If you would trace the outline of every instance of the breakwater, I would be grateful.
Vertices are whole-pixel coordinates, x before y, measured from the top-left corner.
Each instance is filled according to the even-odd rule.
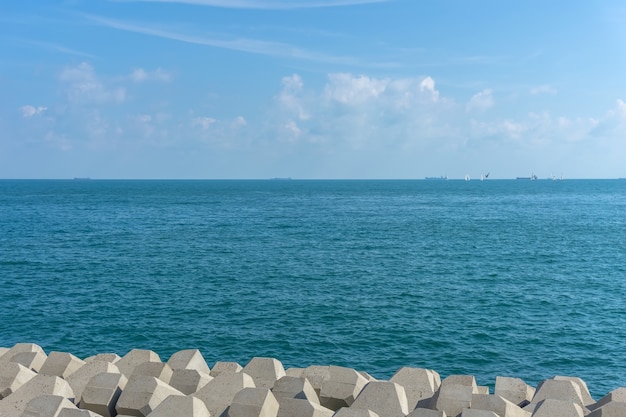
[[[584,381],[576,376],[558,376],[542,381],[536,388],[513,376],[497,376],[493,393],[488,386],[479,386],[473,375],[450,375],[442,380],[438,372],[431,369],[401,367],[389,380],[377,380],[365,371],[330,365],[312,365],[305,368],[287,368],[276,358],[255,357],[245,364],[217,361],[210,367],[198,349],[177,350],[167,361],[162,361],[157,353],[151,350],[133,349],[121,357],[114,353],[102,353],[82,359],[68,352],[45,352],[42,347],[31,343],[19,343],[11,347],[0,348],[0,417],[130,417],[357,417],[616,417],[626,415],[626,388],[617,388],[596,401],[590,394]]]

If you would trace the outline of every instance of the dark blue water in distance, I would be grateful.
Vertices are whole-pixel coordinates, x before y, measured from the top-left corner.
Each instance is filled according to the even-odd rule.
[[[402,365],[438,370],[442,377],[453,374],[475,374],[478,384],[493,386],[497,375],[518,377],[533,385],[556,374],[582,377],[596,399],[626,383],[626,180],[353,181],[260,180],[256,181],[4,181],[0,182],[0,346],[9,347],[18,342],[36,342],[47,351],[65,351],[84,357],[105,351],[123,355],[133,348],[152,349],[165,360],[175,351],[198,347],[211,367],[217,360],[246,363],[254,356],[276,357],[287,367],[305,367],[312,364],[349,366],[387,380]]]

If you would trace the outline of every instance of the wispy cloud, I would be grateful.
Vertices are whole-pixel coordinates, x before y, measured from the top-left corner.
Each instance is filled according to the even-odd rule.
[[[230,39],[218,39],[185,34],[175,32],[158,28],[139,25],[87,14],[82,14],[83,17],[97,24],[114,29],[138,33],[188,43],[257,54],[286,58],[333,63],[347,65],[362,65],[356,60],[349,57],[334,56],[307,50],[285,43],[244,38]]]
[[[315,1],[277,0],[265,1],[243,0],[114,0],[112,1],[131,2],[175,3],[224,8],[249,9],[258,9],[279,10],[296,9],[336,7],[388,2],[392,0],[337,0]]]
[[[14,38],[13,41],[22,44],[29,45],[46,49],[52,51],[70,55],[78,56],[93,59],[97,59],[98,57],[94,55],[84,52],[67,47],[63,45],[48,42],[31,40],[18,38]]]

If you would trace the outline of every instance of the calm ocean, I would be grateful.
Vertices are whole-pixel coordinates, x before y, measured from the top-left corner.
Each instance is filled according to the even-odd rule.
[[[442,374],[473,374],[479,384],[492,386],[497,375],[518,377],[533,385],[556,374],[582,377],[596,399],[613,389],[626,384],[626,180],[359,181],[96,181],[0,181],[0,186],[0,346],[9,347],[18,342],[34,342],[49,351],[66,351],[84,357],[101,352],[124,354],[132,348],[153,349],[165,360],[176,350],[199,347],[211,367],[217,360],[246,363],[254,356],[276,357],[287,367],[303,367],[313,364],[349,366],[386,379],[402,366],[427,367]]]

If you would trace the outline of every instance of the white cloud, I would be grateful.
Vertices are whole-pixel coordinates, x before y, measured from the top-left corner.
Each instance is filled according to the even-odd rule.
[[[324,95],[329,99],[344,104],[360,104],[378,97],[384,92],[390,80],[385,79],[375,79],[365,76],[356,76],[346,73],[338,73],[328,75],[329,81],[325,88]]]
[[[107,87],[97,76],[93,67],[87,63],[84,62],[76,66],[64,68],[61,72],[59,78],[66,86],[66,92],[69,100],[73,102],[86,103],[100,103],[115,102],[120,103],[126,100],[126,92],[124,88],[120,87]]]
[[[46,111],[47,107],[40,106],[36,107],[31,105],[25,105],[19,108],[21,112],[23,117],[31,117],[42,113]]]
[[[486,89],[476,94],[471,98],[466,107],[467,111],[483,111],[488,109],[492,107],[494,103],[493,94],[492,89]]]
[[[439,93],[435,88],[435,81],[430,77],[425,77],[420,84],[420,91],[424,93],[424,92],[430,94],[431,98],[436,102],[439,98]]]
[[[155,81],[162,82],[169,82],[171,79],[171,74],[164,70],[159,68],[153,71],[147,71],[142,68],[135,68],[130,75],[130,79],[135,82]]]
[[[201,117],[197,117],[192,120],[192,126],[200,127],[203,130],[208,130],[212,125],[216,123],[216,119],[209,117],[203,116]]]

